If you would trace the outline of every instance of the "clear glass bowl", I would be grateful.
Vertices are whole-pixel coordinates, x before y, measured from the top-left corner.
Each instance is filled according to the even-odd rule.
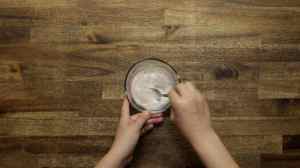
[[[147,111],[155,113],[162,112],[166,111],[170,106],[170,102],[169,98],[165,95],[176,85],[177,81],[177,74],[175,70],[171,66],[165,62],[158,59],[145,59],[134,64],[129,70],[126,77],[125,83],[125,87],[126,93],[131,104],[136,110],[141,111]]]

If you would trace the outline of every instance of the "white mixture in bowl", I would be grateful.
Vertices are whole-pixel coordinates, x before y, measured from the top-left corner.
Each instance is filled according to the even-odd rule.
[[[130,88],[131,94],[135,102],[140,106],[149,111],[159,111],[169,105],[169,98],[161,95],[154,91],[153,88],[157,89],[160,92],[164,94],[168,93],[176,83],[172,74],[164,69],[160,68],[153,70],[148,69],[139,72],[133,77]]]

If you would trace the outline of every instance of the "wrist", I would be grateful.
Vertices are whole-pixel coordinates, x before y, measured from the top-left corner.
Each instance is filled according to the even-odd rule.
[[[119,155],[112,150],[111,150],[107,152],[101,161],[101,165],[103,165],[103,167],[119,168],[123,167],[124,159]]]
[[[209,127],[204,130],[203,129],[198,131],[190,138],[190,142],[192,145],[193,146],[198,148],[204,146],[207,142],[211,141],[209,140],[216,136],[216,132],[215,131],[212,127]]]
[[[111,150],[106,154],[109,155],[112,159],[113,157],[116,162],[120,162],[120,163],[124,162],[125,159],[126,161],[126,156],[122,155],[119,151],[119,150],[112,148],[113,149],[109,149]]]

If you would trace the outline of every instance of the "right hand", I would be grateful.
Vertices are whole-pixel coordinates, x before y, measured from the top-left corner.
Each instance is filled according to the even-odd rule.
[[[169,96],[171,101],[172,106],[171,113],[171,119],[179,129],[186,138],[192,143],[197,140],[198,137],[205,136],[203,135],[210,132],[213,130],[211,126],[210,115],[208,104],[204,96],[197,90],[193,84],[189,82],[179,84],[169,92]]]

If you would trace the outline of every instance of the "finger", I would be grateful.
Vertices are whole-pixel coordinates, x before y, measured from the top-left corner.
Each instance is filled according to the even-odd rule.
[[[121,119],[128,119],[130,115],[129,110],[129,103],[127,97],[124,97],[123,102],[123,104],[121,110]]]
[[[171,109],[170,118],[173,122],[174,119],[174,111],[175,110]]]
[[[153,113],[155,114],[151,114],[151,118],[161,117],[163,114],[164,113]]]
[[[142,128],[144,124],[145,124],[147,120],[151,118],[151,116],[150,112],[142,112],[141,114],[140,112],[140,116],[139,114],[136,120],[136,122],[139,128]]]
[[[169,98],[170,98],[171,102],[175,102],[179,100],[180,98],[179,94],[174,90],[176,89],[172,89],[168,94]]]
[[[186,82],[186,85],[188,89],[193,90],[197,90],[195,86],[192,82]]]
[[[149,124],[158,124],[164,121],[164,118],[163,117],[160,117],[156,118],[150,118],[149,121],[148,119],[146,123]]]
[[[184,95],[185,95],[186,88],[185,83],[181,83],[176,86],[176,90],[178,91],[179,95],[183,96]]]
[[[138,113],[136,114],[135,114],[129,117],[133,120],[136,121],[138,119],[141,114],[142,113]]]
[[[189,82],[187,82],[187,84],[188,90],[189,90],[193,93],[199,96],[201,99],[205,97],[204,96],[200,91],[201,90],[198,90],[194,84],[195,83]]]
[[[126,159],[124,164],[127,165],[133,160],[133,155],[132,154]]]
[[[149,131],[153,129],[154,128],[154,124],[148,124],[144,126],[142,130],[142,134],[144,134]]]

